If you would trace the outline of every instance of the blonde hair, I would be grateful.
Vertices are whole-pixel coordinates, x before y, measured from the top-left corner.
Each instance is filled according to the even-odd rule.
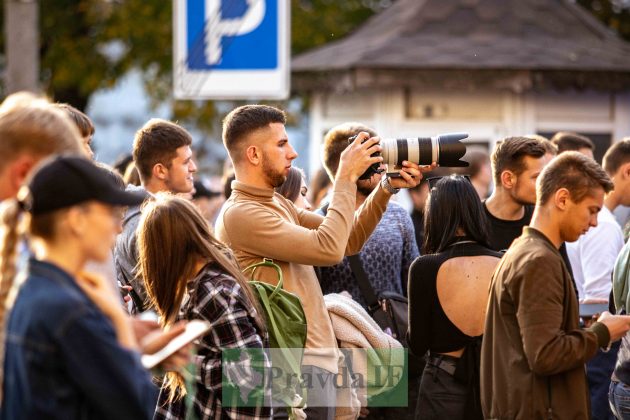
[[[147,201],[142,211],[142,215],[137,234],[139,258],[138,263],[138,272],[145,284],[150,303],[157,310],[165,327],[175,322],[187,289],[187,283],[194,278],[196,263],[200,260],[215,263],[236,281],[243,291],[249,304],[256,309],[255,321],[259,331],[264,332],[266,328],[258,301],[234,259],[230,250],[213,236],[207,222],[194,205],[187,200],[167,193],[158,193],[154,200]],[[183,379],[178,373],[170,372],[166,374],[164,386],[169,392],[169,400],[172,401],[184,395],[186,391],[183,385]]]
[[[19,93],[8,97],[0,107],[0,153],[3,162],[8,162],[23,153],[28,153],[39,159],[53,154],[72,153],[85,155],[80,134],[78,129],[64,112],[56,108],[44,99],[23,93]]]
[[[12,306],[17,291],[15,286],[17,250],[19,245],[27,235],[36,236],[45,239],[50,239],[54,236],[56,222],[64,210],[60,210],[35,217],[23,211],[17,199],[9,199],[2,202],[0,209],[0,226],[1,230],[0,255],[0,384],[3,384],[4,372],[4,362],[7,325],[7,314]],[[0,385],[0,402],[2,399],[2,389]]]
[[[46,99],[24,92],[19,92],[6,98],[0,107],[0,155],[5,165],[20,155],[26,153],[40,159],[55,154],[66,153],[85,154],[79,131],[62,111],[54,108]],[[47,237],[52,234],[55,213],[34,219],[27,218],[28,230],[21,226],[22,212],[20,205],[15,198],[3,201],[0,213],[0,220],[2,231],[0,257],[0,385],[3,381],[6,328],[6,315],[12,303],[8,297],[14,288],[17,248],[23,235],[27,232],[43,237]],[[2,390],[0,386],[0,402],[2,397]]]

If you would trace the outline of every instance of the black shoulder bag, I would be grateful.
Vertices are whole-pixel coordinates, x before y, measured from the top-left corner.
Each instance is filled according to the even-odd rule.
[[[347,257],[360,290],[368,306],[368,312],[374,320],[383,330],[399,341],[406,348],[408,348],[406,337],[408,326],[408,299],[397,293],[384,291],[377,295],[364,270],[358,254]],[[411,354],[408,354],[409,368],[409,374],[421,374],[424,364],[420,359]]]
[[[358,255],[353,255],[348,257],[349,263],[368,308],[368,312],[376,322],[384,331],[404,344],[408,321],[408,299],[401,295],[391,292],[382,292],[378,297],[364,270],[362,264]]]

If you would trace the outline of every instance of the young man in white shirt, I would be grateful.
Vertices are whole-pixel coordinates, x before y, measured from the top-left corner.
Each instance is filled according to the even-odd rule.
[[[623,245],[623,234],[612,213],[618,205],[630,206],[630,138],[616,143],[610,147],[603,159],[603,168],[614,182],[614,190],[606,195],[603,208],[598,215],[598,226],[591,229],[577,241],[566,245],[573,270],[579,294],[580,301],[589,303],[608,302],[612,285],[611,276],[615,261]]]
[[[614,183],[614,189],[605,196],[604,205],[598,215],[597,226],[590,229],[575,242],[567,243],[567,249],[581,303],[608,303],[612,286],[612,272],[618,255],[624,244],[622,231],[612,212],[620,205],[630,206],[630,138],[616,143],[608,149],[603,160],[603,167]],[[618,347],[607,353],[599,352],[587,365],[587,374],[591,398],[591,410],[594,418],[603,418],[611,415],[607,400],[607,395]]]

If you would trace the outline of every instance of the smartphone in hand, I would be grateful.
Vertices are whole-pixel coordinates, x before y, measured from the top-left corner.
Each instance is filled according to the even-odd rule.
[[[146,369],[152,369],[173,354],[196,339],[206,334],[209,330],[211,325],[209,322],[200,320],[191,320],[186,324],[186,328],[184,332],[177,336],[160,350],[153,354],[147,355],[143,355],[141,358],[141,362]]]
[[[596,315],[599,315],[604,312],[609,310],[609,303],[579,303],[579,313],[580,317],[585,318],[590,318]]]

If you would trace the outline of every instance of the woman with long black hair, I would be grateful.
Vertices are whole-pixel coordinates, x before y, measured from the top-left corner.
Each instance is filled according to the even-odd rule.
[[[419,399],[416,410],[416,419],[445,419],[482,418],[479,396],[479,358],[489,287],[492,274],[502,254],[488,249],[487,221],[478,195],[467,177],[454,175],[437,179],[429,178],[430,195],[428,199],[424,218],[425,236],[422,255],[411,266],[409,276],[409,321],[408,340],[410,351],[419,357],[426,356],[427,361],[421,381]]]

